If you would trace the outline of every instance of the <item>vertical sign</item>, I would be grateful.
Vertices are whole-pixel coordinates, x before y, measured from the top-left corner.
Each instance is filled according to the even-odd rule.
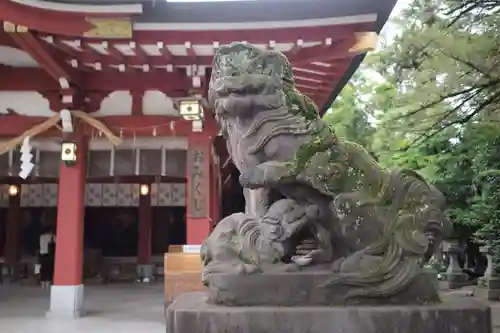
[[[200,147],[193,146],[195,147],[189,147],[188,152],[189,175],[188,184],[188,192],[189,200],[187,204],[188,208],[188,216],[192,218],[204,218],[208,217],[208,213],[207,204],[209,197],[207,193],[208,188],[207,183],[209,175],[209,170],[205,167],[207,158],[205,150]]]

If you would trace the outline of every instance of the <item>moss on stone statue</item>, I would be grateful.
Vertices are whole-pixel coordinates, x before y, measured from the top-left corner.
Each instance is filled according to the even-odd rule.
[[[347,297],[389,297],[396,294],[409,285],[419,273],[427,251],[437,244],[431,244],[425,233],[430,229],[436,234],[442,231],[445,224],[449,223],[440,206],[440,199],[419,175],[409,170],[384,170],[362,146],[351,142],[338,140],[335,131],[320,118],[317,107],[313,101],[296,89],[290,63],[282,53],[268,50],[264,51],[250,44],[236,43],[223,48],[214,57],[212,80],[226,81],[236,79],[252,87],[250,93],[274,94],[283,92],[284,100],[279,100],[274,107],[285,112],[283,105],[293,115],[302,117],[309,131],[310,139],[296,150],[294,157],[287,162],[267,161],[260,163],[246,175],[241,173],[246,186],[277,188],[282,184],[289,185],[300,179],[300,187],[305,183],[327,197],[331,197],[331,209],[336,210],[349,206],[351,211],[343,215],[357,219],[367,212],[371,219],[382,224],[380,237],[367,246],[361,254],[368,260],[361,265],[356,264],[360,257],[354,254],[345,260],[351,260],[354,268],[335,275],[323,285],[346,284],[354,287]]]

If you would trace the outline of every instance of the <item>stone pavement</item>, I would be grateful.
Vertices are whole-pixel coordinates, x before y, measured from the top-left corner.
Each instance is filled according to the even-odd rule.
[[[88,315],[77,320],[49,320],[45,318],[45,314],[49,307],[49,291],[32,286],[0,285],[0,332],[23,333],[77,333],[84,332],[107,333],[165,333],[165,326],[163,297],[163,282],[151,285],[133,284],[113,284],[107,285],[85,286],[85,307]],[[494,333],[500,333],[500,302],[488,302],[492,308],[492,314]],[[467,290],[452,293],[461,293],[463,297],[469,297]]]
[[[500,333],[500,301],[495,302],[491,301],[487,301],[483,301],[488,304],[491,308],[492,315],[492,319],[493,333]],[[450,295],[464,297],[472,297],[473,293],[473,286],[468,286],[461,289],[454,290],[450,291],[442,291],[443,296]]]
[[[492,315],[492,319],[493,333],[500,333],[500,301],[496,302],[486,301],[484,302],[490,304]]]
[[[500,333],[500,304],[493,304],[492,307],[492,313],[493,329],[493,333]]]
[[[49,291],[32,286],[0,285],[0,331],[15,333],[77,333],[84,332],[107,333],[126,333],[130,332],[153,333],[165,333],[165,326],[163,297],[163,283],[149,285],[127,284],[117,284],[93,286],[85,286],[84,308],[88,310],[86,316],[77,320],[49,320],[44,317],[49,307]]]

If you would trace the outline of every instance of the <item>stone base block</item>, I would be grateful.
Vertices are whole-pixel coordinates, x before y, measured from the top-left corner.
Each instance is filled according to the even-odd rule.
[[[474,295],[482,299],[493,301],[497,301],[500,300],[500,279],[495,277],[489,278],[483,277],[478,279],[477,286],[474,287]]]
[[[474,289],[474,294],[479,297],[483,299],[489,300],[496,301],[500,300],[500,278],[496,277],[482,277],[478,279],[477,285]]]
[[[474,290],[474,296],[476,296],[482,299],[488,300],[491,301],[499,301],[500,299],[500,290],[488,289],[489,288],[479,287],[475,287]]]
[[[305,271],[290,273],[268,273],[248,275],[244,276],[227,274],[212,274],[209,281],[208,297],[210,303],[232,306],[313,306],[375,304],[391,305],[412,304],[427,304],[440,302],[437,290],[437,277],[435,272],[424,269],[406,289],[391,298],[376,298],[346,297],[353,288],[345,285],[337,285],[323,288],[319,287],[333,275],[330,271]]]
[[[489,289],[491,289],[500,290],[500,278],[496,277],[482,277],[478,279],[478,286],[485,287]]]
[[[136,271],[137,269],[137,275],[140,280],[141,278],[141,281],[145,281],[143,280],[147,279],[147,281],[152,281],[153,275],[154,266],[151,264],[139,264],[141,265],[137,265]]]
[[[73,286],[51,285],[50,302],[50,310],[47,314],[47,318],[66,319],[72,319],[81,317],[83,314],[83,307],[84,285],[71,285]]]
[[[181,295],[167,310],[167,324],[166,333],[187,333],[191,332],[208,333],[331,333],[486,333],[492,333],[491,316],[489,307],[471,298],[451,298],[439,304],[426,306],[355,306],[333,307],[230,307],[207,304],[207,295],[202,292]]]

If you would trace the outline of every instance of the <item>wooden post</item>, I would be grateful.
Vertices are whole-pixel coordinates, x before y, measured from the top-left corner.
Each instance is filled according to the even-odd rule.
[[[21,239],[20,235],[21,227],[21,221],[20,192],[20,187],[16,195],[9,195],[9,206],[7,211],[6,222],[6,238],[4,251],[6,264],[10,265],[8,266],[14,265],[19,262],[21,255]]]
[[[153,268],[151,260],[152,250],[152,217],[151,194],[151,184],[144,184],[140,186],[147,186],[148,189],[147,193],[140,193],[139,200],[138,214],[139,216],[139,228],[138,251],[138,265],[137,269],[138,277],[144,282],[150,282],[153,275]]]
[[[75,318],[82,315],[83,292],[83,243],[84,209],[86,174],[87,141],[82,132],[71,137],[77,143],[77,160],[75,165],[67,166],[61,162],[58,189],[58,202],[54,282],[51,289],[50,308],[49,316]]]
[[[210,217],[211,205],[210,177],[211,139],[204,132],[199,133],[192,133],[189,137],[189,143],[187,155],[187,212],[186,216],[187,242],[188,245],[201,245],[204,240],[210,233],[212,222]]]

